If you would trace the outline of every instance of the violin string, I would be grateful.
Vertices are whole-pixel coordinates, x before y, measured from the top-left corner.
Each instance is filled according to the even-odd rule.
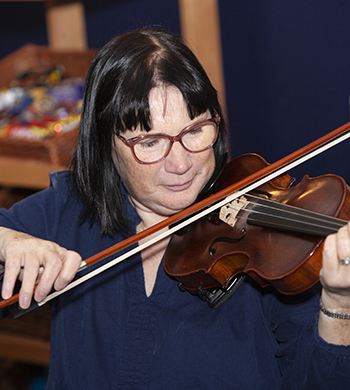
[[[315,211],[312,216],[310,216],[310,211],[300,208],[284,204],[266,199],[263,200],[268,203],[268,205],[264,204],[264,209],[271,210],[271,214],[259,211],[253,211],[257,214],[268,216],[273,216],[277,218],[292,222],[300,222],[308,226],[321,227],[325,227],[325,226],[333,228],[336,230],[340,227],[344,225],[344,220],[334,217],[320,214]],[[291,216],[295,215],[295,220],[289,217],[284,217],[274,214],[274,211],[281,211],[281,204],[282,205],[287,208],[286,214]],[[259,204],[259,201],[263,198],[250,194],[249,193],[249,197],[256,200],[255,202],[249,200],[249,204],[254,206]],[[241,210],[249,214],[253,210],[249,209],[242,209],[231,204],[225,206],[235,210]],[[310,220],[307,222],[300,219],[302,217],[306,217]],[[277,203],[280,207],[274,207]]]
[[[337,228],[343,224],[338,222],[342,221],[335,217],[327,216],[320,215],[320,218],[317,212],[312,216],[303,214],[304,209],[298,208],[300,209],[294,208],[296,209],[289,209],[285,214],[291,214],[296,216],[295,220],[287,217],[287,218],[282,217],[272,213],[270,214],[259,211],[255,211],[257,214],[269,216],[273,215],[277,218],[283,218],[291,222],[300,222],[300,219],[297,218],[299,217],[305,216],[316,222],[314,223],[302,221],[303,223],[312,225],[316,227],[321,227],[325,226],[322,223],[326,222],[332,225]],[[270,202],[269,205],[264,204],[264,209],[269,209],[273,211],[281,211],[281,208],[274,207],[274,201],[264,200]],[[261,198],[251,195],[250,196],[258,200],[255,202],[249,201],[249,205],[258,205]],[[235,207],[231,204],[229,207],[236,210],[240,210],[240,207]],[[252,210],[247,209],[242,210],[248,213]],[[327,221],[325,221],[324,217],[327,217]],[[320,224],[316,224],[319,220]]]

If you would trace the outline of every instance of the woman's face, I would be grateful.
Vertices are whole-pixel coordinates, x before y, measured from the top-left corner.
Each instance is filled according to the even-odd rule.
[[[162,162],[146,165],[138,163],[133,156],[131,149],[116,137],[113,158],[118,171],[131,199],[141,218],[147,213],[163,216],[168,216],[180,211],[190,205],[196,200],[197,196],[212,175],[215,165],[213,147],[201,153],[191,153],[185,150],[179,142],[174,143],[168,156]],[[181,93],[177,88],[169,86],[165,87],[160,86],[151,90],[149,98],[152,126],[151,131],[147,134],[162,133],[174,136],[178,135],[185,127],[211,117],[209,111],[191,120],[188,113],[186,104]],[[134,131],[126,131],[122,136],[129,139],[146,133],[139,128]]]

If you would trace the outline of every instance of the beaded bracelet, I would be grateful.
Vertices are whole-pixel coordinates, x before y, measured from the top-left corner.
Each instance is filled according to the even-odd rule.
[[[320,310],[326,315],[330,317],[339,319],[350,320],[350,314],[344,313],[339,313],[331,311],[330,311],[324,307],[324,306],[321,299],[320,300]]]

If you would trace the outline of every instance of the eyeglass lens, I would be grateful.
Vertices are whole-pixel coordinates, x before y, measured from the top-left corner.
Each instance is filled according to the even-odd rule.
[[[164,135],[156,136],[148,135],[133,145],[135,155],[141,162],[149,163],[159,161],[167,155],[172,145],[173,141],[172,141]],[[203,151],[212,146],[216,138],[217,126],[214,122],[208,122],[189,129],[184,132],[179,140],[185,149],[191,152],[197,153]]]

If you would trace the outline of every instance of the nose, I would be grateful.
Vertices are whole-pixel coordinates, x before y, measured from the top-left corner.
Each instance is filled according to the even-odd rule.
[[[164,161],[165,168],[167,172],[176,174],[181,175],[187,172],[193,165],[192,160],[192,154],[184,149],[180,142],[174,142],[170,151],[168,155]]]

